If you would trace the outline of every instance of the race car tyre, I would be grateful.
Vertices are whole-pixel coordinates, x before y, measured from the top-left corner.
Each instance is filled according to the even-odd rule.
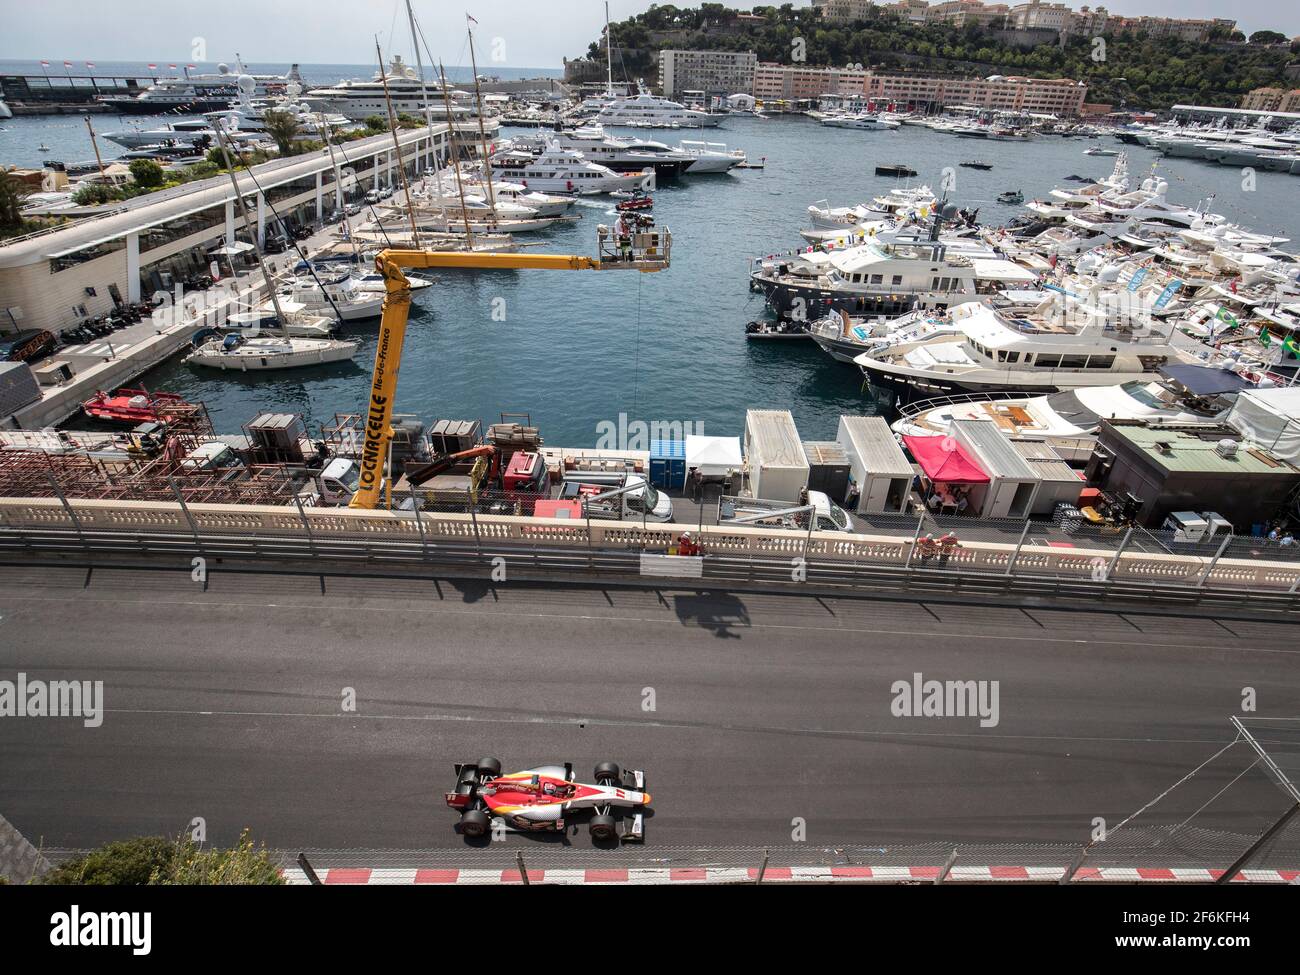
[[[589,826],[590,834],[594,840],[603,841],[614,839],[617,833],[617,829],[614,817],[607,815],[597,815],[592,817]]]
[[[460,821],[462,835],[473,838],[481,837],[486,834],[490,826],[490,817],[483,810],[477,809],[463,811]]]
[[[500,775],[501,769],[501,764],[499,759],[491,757],[478,759],[477,766],[480,772],[486,777],[495,777]]]
[[[620,768],[616,763],[610,762],[603,762],[596,765],[593,775],[596,783],[601,783],[605,780],[616,782],[620,780],[621,772]]]

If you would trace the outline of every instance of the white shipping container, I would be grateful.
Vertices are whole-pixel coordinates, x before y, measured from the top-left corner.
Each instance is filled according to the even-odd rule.
[[[797,502],[801,491],[808,485],[809,466],[792,414],[787,410],[749,410],[746,415],[745,434],[745,457],[748,468],[752,496],[759,498]]]

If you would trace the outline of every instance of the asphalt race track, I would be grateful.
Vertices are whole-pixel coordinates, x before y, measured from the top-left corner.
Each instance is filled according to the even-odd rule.
[[[656,812],[647,824],[647,846],[788,846],[796,818],[805,821],[808,843],[1086,842],[1094,816],[1117,824],[1230,742],[1246,686],[1256,689],[1259,715],[1300,717],[1300,646],[1294,624],[769,595],[493,586],[487,583],[346,578],[320,578],[213,573],[206,591],[185,572],[0,568],[0,678],[103,680],[106,715],[99,729],[72,718],[0,718],[0,812],[35,844],[81,848],[133,834],[178,833],[202,816],[211,841],[229,843],[245,827],[275,849],[426,849],[464,846],[440,795],[452,784],[452,763],[495,754],[506,767],[572,759],[582,777],[602,758],[645,769]],[[1177,824],[1213,798],[1195,823],[1241,834],[1257,833],[1285,809],[1285,799],[1257,767],[1227,787],[1255,757],[1241,745],[1154,808],[1147,822]],[[977,717],[895,717],[891,685],[918,672],[927,679],[999,681],[998,723],[984,728]],[[341,709],[346,688],[355,689],[356,712]],[[574,847],[591,847],[584,829],[569,837]]]

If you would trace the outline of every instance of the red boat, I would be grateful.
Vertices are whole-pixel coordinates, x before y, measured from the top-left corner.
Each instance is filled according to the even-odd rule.
[[[623,212],[652,209],[653,205],[653,199],[649,196],[641,196],[621,201],[616,204],[616,210]]]
[[[168,414],[191,409],[190,404],[177,394],[162,392],[152,393],[143,389],[128,389],[124,388],[111,395],[100,390],[92,397],[81,405],[87,416],[97,419],[135,424],[158,421],[166,418]]]

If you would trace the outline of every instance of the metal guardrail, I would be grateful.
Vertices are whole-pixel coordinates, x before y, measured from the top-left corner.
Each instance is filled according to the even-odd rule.
[[[512,579],[566,574],[586,579],[640,579],[642,552],[652,550],[536,543],[526,545],[497,538],[395,538],[357,533],[345,536],[307,529],[294,533],[183,531],[143,528],[109,529],[76,527],[0,527],[0,558],[7,551],[28,560],[39,555],[164,559],[187,565],[194,557],[300,566],[320,568],[325,574],[362,563],[372,572],[405,572],[423,566],[437,566],[486,576],[504,558]],[[1286,614],[1300,612],[1298,592],[1230,589],[1199,585],[1203,573],[1161,579],[1094,578],[1073,573],[1054,574],[1027,563],[1023,570],[995,572],[970,567],[945,554],[917,557],[914,564],[899,564],[896,558],[850,561],[832,559],[719,553],[705,555],[699,580],[702,584],[788,587],[793,591],[813,589],[867,592],[945,593],[981,597],[1105,600],[1110,604],[1188,603]]]

